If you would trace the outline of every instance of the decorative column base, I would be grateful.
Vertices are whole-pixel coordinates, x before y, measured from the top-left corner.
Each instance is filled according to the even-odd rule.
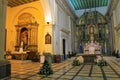
[[[10,78],[11,74],[11,65],[9,61],[5,60],[0,60],[0,79]]]

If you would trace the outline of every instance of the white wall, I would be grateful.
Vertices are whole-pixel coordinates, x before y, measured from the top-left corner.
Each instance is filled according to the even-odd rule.
[[[114,25],[115,27],[120,24],[120,1],[119,1],[117,6],[113,12],[113,16],[114,18],[113,17],[114,21]]]
[[[115,50],[119,50],[120,52],[120,35],[119,37],[120,33],[120,28],[119,30],[120,26],[120,8],[119,10],[120,6],[120,1],[118,1],[117,5],[114,6],[116,6],[114,10],[112,12],[113,15],[109,17],[111,17],[111,23],[113,28],[114,26],[113,30],[114,32],[113,36],[114,34],[113,40],[114,38],[114,44]]]
[[[55,15],[56,21],[56,25],[55,23],[54,30],[55,30],[54,33],[55,33],[54,36],[54,54],[58,54],[63,55],[63,51],[62,40],[65,39],[66,41],[66,54],[68,54],[68,51],[72,51],[73,50],[72,47],[73,49],[72,45],[73,47],[74,43],[73,41],[75,40],[71,38],[75,37],[73,35],[73,31],[75,31],[70,29],[74,29],[73,26],[73,21],[71,17],[65,10],[66,9],[64,9],[59,5],[61,4],[56,3],[56,12],[55,10],[56,14],[56,17]],[[65,30],[65,32],[61,30],[61,29]]]

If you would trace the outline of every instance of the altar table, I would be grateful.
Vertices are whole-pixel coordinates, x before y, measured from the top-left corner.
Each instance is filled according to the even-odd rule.
[[[97,56],[101,56],[101,54],[77,54],[77,56],[82,56],[84,60],[84,63],[95,63],[95,61],[97,57]]]
[[[28,56],[27,52],[11,52],[12,55],[15,56],[16,59],[21,60],[26,60],[27,56]]]

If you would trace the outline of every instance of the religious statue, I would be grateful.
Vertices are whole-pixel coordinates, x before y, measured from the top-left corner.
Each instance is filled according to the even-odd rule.
[[[89,30],[90,34],[94,34],[94,27],[91,25]]]
[[[23,52],[23,40],[20,45],[20,47],[19,52]]]
[[[22,28],[21,31],[21,35],[20,33],[22,45],[24,50],[28,49],[27,48],[28,42],[28,32],[27,28]]]
[[[83,48],[81,43],[80,46],[80,53],[83,53]]]
[[[90,41],[94,41],[94,26],[92,25],[90,25],[89,30],[90,37]]]

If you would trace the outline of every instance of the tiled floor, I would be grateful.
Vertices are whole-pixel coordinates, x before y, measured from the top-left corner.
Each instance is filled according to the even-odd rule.
[[[37,74],[37,73],[42,65],[38,62],[23,61],[23,62],[21,61],[11,60],[11,71],[12,75],[11,76],[11,80],[120,80],[120,58],[110,57],[104,57],[104,59],[108,62],[108,66],[100,67],[95,64],[82,64],[79,66],[75,66],[77,67],[72,66],[71,64],[74,58],[69,59],[61,63],[53,64],[52,65],[52,69],[53,67],[54,74],[48,76],[44,76]]]

